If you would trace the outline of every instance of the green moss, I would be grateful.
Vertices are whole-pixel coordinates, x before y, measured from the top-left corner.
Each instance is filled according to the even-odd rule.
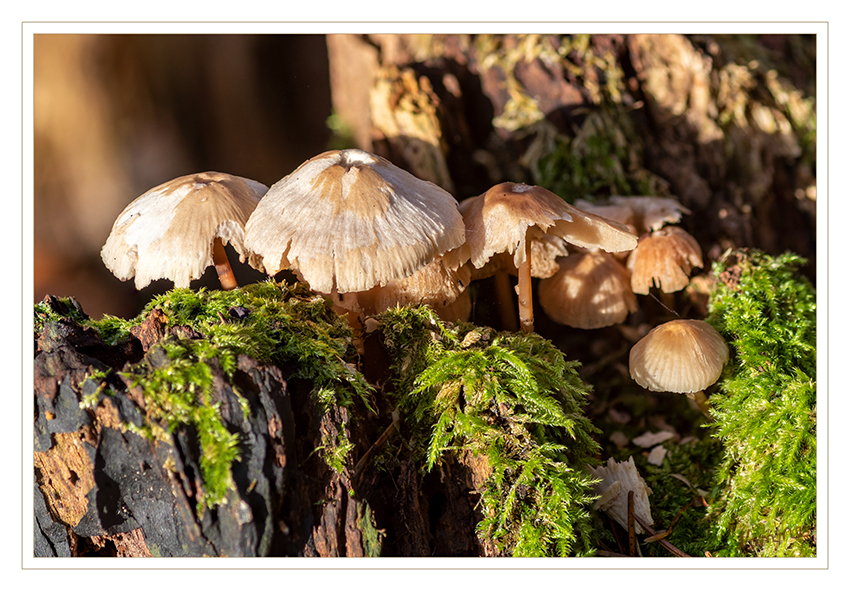
[[[185,327],[203,335],[207,355],[216,358],[227,375],[232,375],[239,355],[244,354],[263,362],[269,362],[291,370],[289,377],[309,380],[316,385],[315,394],[321,393],[326,407],[330,403],[348,405],[358,396],[370,409],[371,388],[349,360],[355,356],[351,332],[346,320],[335,314],[324,298],[312,292],[303,284],[289,284],[266,281],[230,291],[175,289],[152,299],[137,318],[128,321],[106,316],[102,321],[88,321],[104,339],[119,340],[128,336],[131,327],[141,325],[155,308],[165,313],[168,327]]]
[[[46,324],[52,321],[56,321],[63,318],[68,318],[82,324],[88,322],[89,318],[82,309],[77,301],[72,298],[58,298],[49,296],[34,305],[34,337],[37,339],[43,332]]]
[[[718,501],[712,506],[714,537],[720,555],[805,556],[815,555],[816,522],[816,304],[814,287],[797,272],[804,260],[790,252],[773,258],[759,251],[739,251],[728,254],[714,265],[712,272],[719,282],[711,295],[708,321],[723,334],[732,347],[732,355],[720,387],[721,392],[710,397],[712,415],[715,420],[716,437],[723,442],[723,459],[717,472]]]
[[[143,391],[147,423],[135,431],[154,439],[168,437],[178,428],[191,426],[199,439],[201,451],[200,464],[204,488],[199,495],[199,506],[214,507],[224,501],[227,492],[233,485],[231,464],[239,459],[238,436],[229,432],[221,420],[218,404],[212,404],[211,397],[213,374],[209,362],[215,351],[205,342],[167,339],[163,341],[141,362],[126,369],[122,374]]]
[[[314,400],[325,412],[334,406],[349,406],[358,398],[371,410],[371,388],[351,362],[356,355],[347,321],[335,314],[328,303],[301,284],[288,285],[266,281],[231,291],[175,289],[154,298],[137,318],[126,320],[109,316],[96,321],[87,317],[73,300],[61,301],[61,306],[37,303],[35,311],[37,325],[66,315],[84,325],[95,329],[106,343],[115,344],[131,337],[130,330],[148,321],[154,310],[163,312],[166,330],[177,328],[197,338],[166,337],[151,349],[140,363],[127,365],[121,373],[130,382],[140,387],[145,400],[146,423],[140,425],[125,425],[128,429],[154,439],[169,438],[176,429],[190,427],[188,433],[196,433],[202,452],[200,462],[204,489],[201,493],[200,507],[212,507],[222,502],[233,485],[231,466],[239,457],[239,438],[224,427],[217,404],[211,402],[214,367],[218,367],[238,396],[238,389],[232,381],[240,355],[247,355],[259,361],[280,366],[287,379],[303,379],[312,383]],[[341,438],[326,442],[320,452],[332,468],[344,461],[352,446],[341,431]],[[97,389],[82,402],[92,407],[106,392],[102,388]],[[241,411],[248,414],[248,403],[242,399]]]
[[[371,507],[364,501],[357,504],[357,510],[356,525],[361,534],[362,546],[366,557],[375,557],[380,556],[382,547],[382,541],[385,535],[385,531],[377,529]]]
[[[339,427],[334,438],[325,433],[322,436],[322,445],[317,450],[327,465],[333,470],[339,474],[343,473],[348,459],[348,455],[355,446],[348,439],[344,428]]]
[[[579,198],[592,200],[595,196],[622,195],[665,195],[668,191],[667,183],[641,166],[643,148],[627,116],[618,106],[602,106],[588,114],[574,137],[555,133],[547,137],[542,134],[525,155],[525,160],[532,173],[535,183],[546,188],[572,202]]]
[[[596,431],[582,412],[589,389],[576,374],[576,363],[567,361],[551,343],[534,334],[527,335],[496,332],[466,324],[455,326],[442,323],[428,307],[392,309],[380,316],[383,333],[395,367],[398,407],[402,419],[410,431],[410,445],[425,470],[430,470],[449,457],[471,465],[484,457],[487,468],[476,468],[484,481],[479,491],[484,518],[477,526],[479,536],[492,542],[499,551],[516,556],[562,556],[591,552],[589,517],[586,507],[591,501],[591,478],[583,469],[599,448],[591,435]]]

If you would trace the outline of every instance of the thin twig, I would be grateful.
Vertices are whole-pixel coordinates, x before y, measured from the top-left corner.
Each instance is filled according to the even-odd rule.
[[[628,530],[629,552],[629,556],[635,556],[636,554],[635,522],[634,507],[634,491],[629,490],[628,495]]]
[[[695,497],[679,510],[679,511],[666,530],[655,535],[645,539],[645,542],[653,542],[664,538],[670,535],[674,527],[677,522],[688,508],[697,506],[702,497]]]
[[[394,423],[391,423],[382,434],[368,450],[364,454],[360,459],[355,466],[354,482],[358,483],[364,469],[367,461],[374,451],[384,445],[394,433],[396,429]]]
[[[685,553],[666,540],[660,538],[657,542],[676,556],[681,557],[689,557],[689,555]],[[634,517],[646,532],[651,536],[655,536],[659,533],[655,531],[641,519],[639,515],[635,514]]]

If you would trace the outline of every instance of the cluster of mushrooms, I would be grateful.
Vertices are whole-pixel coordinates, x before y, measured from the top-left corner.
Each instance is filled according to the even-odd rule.
[[[358,149],[330,150],[310,159],[270,188],[256,181],[224,173],[206,172],[184,176],[157,186],[133,201],[118,217],[101,253],[105,265],[122,281],[134,277],[137,290],[160,278],[171,279],[177,287],[186,287],[214,264],[223,289],[237,288],[223,245],[230,243],[242,261],[271,276],[288,269],[313,290],[328,297],[355,324],[396,305],[429,304],[444,320],[466,320],[472,310],[467,287],[474,280],[492,276],[516,275],[520,330],[533,332],[531,277],[538,277],[540,306],[555,322],[580,328],[596,328],[620,323],[637,308],[635,293],[647,293],[653,284],[665,293],[685,288],[692,267],[702,267],[702,255],[696,240],[674,225],[687,210],[674,200],[651,197],[612,197],[609,204],[570,204],[542,187],[510,182],[498,184],[479,196],[458,203],[450,193],[399,168],[383,158]],[[676,320],[657,327],[635,345],[630,356],[631,376],[649,390],[687,393],[700,403],[698,394],[717,379],[729,353],[721,336],[702,320]]]

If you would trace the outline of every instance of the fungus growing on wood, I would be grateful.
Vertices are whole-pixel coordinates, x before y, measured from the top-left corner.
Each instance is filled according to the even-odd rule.
[[[643,236],[628,257],[627,266],[631,273],[631,285],[634,292],[640,294],[648,294],[651,287],[655,284],[663,293],[673,293],[686,287],[689,282],[689,274],[694,267],[702,268],[703,264],[701,249],[695,239],[680,227],[669,226]]]
[[[707,400],[703,390],[718,380],[729,355],[728,347],[723,337],[707,322],[700,320],[677,319],[663,324],[653,329],[632,347],[629,358],[630,376],[641,386],[653,392],[670,392],[687,394],[707,414]]]
[[[465,228],[454,197],[433,183],[421,180],[378,156],[358,149],[330,150],[311,159],[272,186],[246,225],[246,245],[260,256],[266,273],[273,275],[284,269],[291,269],[316,291],[324,294],[360,292],[408,277],[444,253],[463,244]]]
[[[637,238],[623,225],[577,209],[543,187],[507,182],[496,185],[480,196],[470,199],[464,210],[463,217],[466,228],[466,243],[446,257],[448,265],[455,268],[469,260],[475,268],[482,268],[495,254],[506,253],[512,255],[518,278],[519,324],[524,333],[533,331],[533,316],[531,296],[531,244],[534,239],[547,235],[558,237],[572,244],[585,248],[600,248],[609,252],[629,251],[637,244]]]
[[[558,323],[581,329],[593,329],[622,323],[629,313],[637,311],[637,299],[630,286],[628,271],[608,253],[597,251],[572,253],[567,257],[558,259],[560,269],[554,276],[541,280],[538,290],[540,304],[547,316]]]
[[[248,179],[220,172],[202,172],[173,179],[148,191],[129,204],[118,217],[101,252],[101,257],[108,269],[122,281],[135,276],[135,288],[142,289],[154,280],[163,278],[172,280],[176,287],[188,287],[191,281],[200,278],[207,267],[214,264],[223,289],[228,290],[237,286],[224,249],[225,243],[230,243],[243,261],[256,262],[244,243],[244,227],[267,188],[264,184]]]

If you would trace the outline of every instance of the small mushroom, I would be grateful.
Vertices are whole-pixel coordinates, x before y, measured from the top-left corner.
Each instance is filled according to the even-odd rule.
[[[594,491],[601,496],[593,505],[594,509],[603,510],[625,529],[628,529],[628,491],[634,491],[633,510],[648,526],[653,523],[648,496],[652,492],[637,470],[633,458],[629,457],[629,461],[617,462],[613,458],[609,458],[605,466],[589,467],[590,474],[601,481],[594,485]],[[635,532],[640,533],[647,533],[639,524],[635,524]]]
[[[651,287],[655,284],[663,293],[673,293],[686,287],[689,282],[689,274],[694,267],[702,268],[703,264],[701,249],[695,239],[684,230],[676,226],[669,226],[642,237],[635,248],[629,255],[626,266],[631,272],[631,285],[634,292],[640,294],[648,294]]]
[[[629,313],[637,311],[637,299],[630,286],[628,271],[611,254],[599,251],[572,253],[567,257],[557,259],[561,268],[554,276],[540,280],[538,291],[540,304],[547,316],[560,324],[583,329],[593,329],[622,323]]]
[[[623,225],[577,209],[553,193],[541,187],[517,183],[507,182],[496,185],[480,196],[472,198],[464,210],[463,217],[466,228],[466,243],[446,256],[447,263],[452,269],[469,261],[480,270],[495,254],[506,253],[512,255],[518,278],[519,324],[524,333],[533,331],[533,316],[531,294],[531,245],[533,240],[546,235],[558,237],[572,244],[585,248],[600,248],[609,252],[628,251],[636,246],[637,238]]]
[[[701,320],[678,319],[664,323],[653,329],[632,347],[629,358],[630,375],[639,385],[651,391],[684,393],[696,402],[704,413],[708,415],[707,400],[703,390],[718,380],[729,357],[728,346],[719,332],[706,322]]]
[[[683,213],[690,214],[690,210],[684,206],[676,199],[668,197],[644,196],[611,196],[610,201],[612,205],[625,206],[631,209],[634,215],[634,223],[640,233],[645,233],[661,229],[665,224],[678,224]]]
[[[464,239],[464,225],[454,197],[436,185],[417,178],[380,157],[358,149],[328,151],[305,162],[289,175],[272,186],[246,224],[246,245],[261,257],[264,270],[271,275],[289,267],[316,291],[324,294],[362,292],[409,276],[446,252],[461,245]]]
[[[636,219],[635,212],[625,203],[620,203],[616,204],[604,202],[592,202],[578,198],[575,202],[575,206],[584,211],[595,214],[607,219],[619,222],[628,228],[632,233],[641,234],[636,225]]]
[[[245,223],[268,188],[264,184],[248,179],[220,172],[203,172],[173,179],[148,191],[129,204],[118,217],[101,252],[102,259],[109,270],[123,281],[135,276],[135,287],[140,290],[154,280],[163,278],[172,280],[176,287],[188,287],[191,281],[200,278],[207,267],[214,264],[223,289],[228,290],[237,286],[224,249],[225,243],[230,243],[239,255],[241,261],[257,262],[245,246],[243,240]]]

